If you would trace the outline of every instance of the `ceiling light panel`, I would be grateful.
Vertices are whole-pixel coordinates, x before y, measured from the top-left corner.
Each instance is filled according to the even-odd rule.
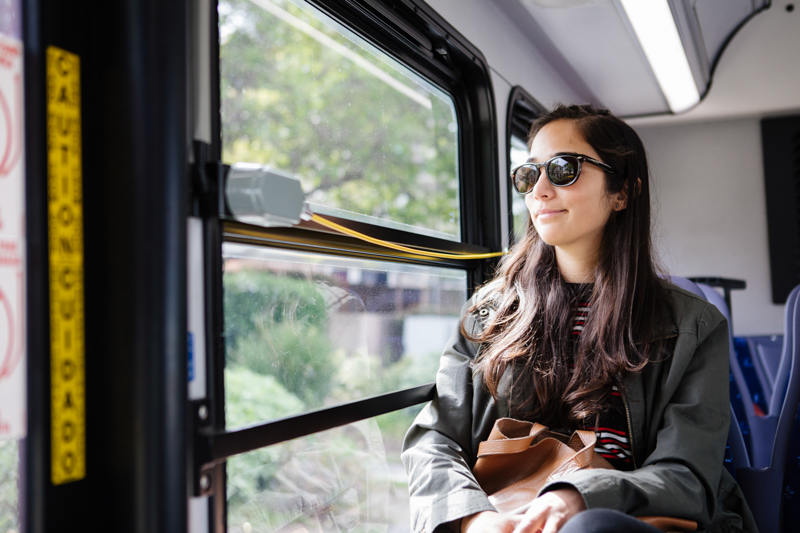
[[[687,110],[699,102],[700,98],[678,31],[667,0],[620,0],[651,67],[671,110],[676,113]]]
[[[561,96],[559,100],[567,102],[593,103],[609,109],[620,116],[630,116],[669,112],[670,108],[623,10],[616,0],[593,0],[577,4],[569,0],[518,0],[493,0],[496,6],[523,30],[532,43],[547,56],[549,60],[579,94],[578,99]],[[513,10],[513,6],[520,6],[522,10]],[[575,77],[579,78],[579,84],[575,84]],[[569,79],[566,73],[573,73]]]

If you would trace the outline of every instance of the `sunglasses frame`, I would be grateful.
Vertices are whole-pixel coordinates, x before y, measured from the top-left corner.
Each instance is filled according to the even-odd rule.
[[[551,184],[556,187],[566,187],[575,183],[578,179],[581,173],[583,162],[591,163],[607,173],[612,174],[616,174],[612,167],[607,164],[583,154],[562,154],[554,157],[542,163],[537,163],[527,162],[512,169],[510,175],[513,187],[516,192],[521,195],[526,195],[532,191],[541,174],[542,167],[544,167],[547,177]],[[574,157],[578,162],[575,178],[568,183],[562,184],[556,184],[550,177],[547,166],[551,162],[557,158]],[[523,193],[518,190],[514,177],[517,171],[524,167],[530,167],[535,170],[537,178],[530,190]]]

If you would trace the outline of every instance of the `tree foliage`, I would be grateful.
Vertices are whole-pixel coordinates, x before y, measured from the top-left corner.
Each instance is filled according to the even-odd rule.
[[[224,275],[224,302],[228,361],[232,366],[241,365],[259,374],[275,376],[283,387],[305,402],[307,407],[320,407],[330,391],[335,365],[330,356],[331,349],[326,329],[327,317],[327,306],[314,281],[276,275],[267,271],[243,271]]]
[[[231,0],[220,3],[221,47],[221,87],[224,159],[228,162],[247,162],[267,164],[300,177],[309,202],[459,236],[456,119],[451,99],[376,50],[368,51],[291,3],[278,0],[273,2],[297,21],[310,27],[316,39],[247,0]],[[420,98],[414,99],[341,52],[319,41],[328,38],[364,60]],[[418,100],[430,99],[430,110]]]

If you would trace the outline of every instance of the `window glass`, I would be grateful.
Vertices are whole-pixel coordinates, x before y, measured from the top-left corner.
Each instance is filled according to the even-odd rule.
[[[219,1],[222,136],[224,161],[259,163],[297,175],[313,211],[388,226],[456,241],[460,240],[457,122],[452,98],[348,30],[305,3],[285,0],[223,0]]]
[[[513,230],[515,242],[518,242],[524,236],[530,216],[524,201],[524,196],[519,195],[513,188],[509,181],[509,185],[512,189]],[[527,147],[525,141],[515,135],[511,135],[511,144],[509,154],[510,170],[526,162],[529,156]]]
[[[19,509],[18,505],[19,483],[19,440],[0,440],[0,532],[10,532],[19,531]]]
[[[420,405],[231,458],[227,464],[228,532],[236,533],[340,531],[363,532],[410,532],[407,476],[399,457],[404,435],[422,406]]]
[[[226,349],[225,389],[227,427],[234,427],[282,417],[434,381],[440,355],[457,324],[461,306],[466,300],[466,272],[457,270],[335,257],[228,243],[223,246],[224,268],[224,306]]]

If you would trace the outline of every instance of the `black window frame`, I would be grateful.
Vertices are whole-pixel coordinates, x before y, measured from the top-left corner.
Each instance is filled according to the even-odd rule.
[[[526,141],[533,121],[547,111],[528,91],[518,85],[511,88],[506,113],[506,152],[508,165],[510,168],[511,154],[511,141],[513,134]],[[515,193],[510,184],[507,188],[509,242],[512,246],[515,241],[514,215],[512,206]],[[505,179],[511,179],[506,168]]]
[[[207,399],[193,402],[189,409],[194,438],[192,451],[194,495],[212,495],[210,525],[217,532],[227,531],[226,473],[225,466],[228,457],[429,401],[435,392],[434,383],[397,391],[229,431],[225,429],[224,380],[225,346],[223,334],[222,283],[222,243],[230,242],[335,255],[460,269],[467,273],[468,293],[489,278],[498,260],[425,259],[378,247],[346,236],[334,235],[312,221],[290,228],[265,228],[233,221],[224,216],[223,184],[225,168],[222,161],[219,28],[216,2],[211,2],[211,64],[212,141],[209,147],[195,141],[196,183],[202,182],[211,194],[194,201],[193,210],[204,218],[207,360]],[[335,217],[327,217],[345,226],[385,240],[450,252],[479,253],[500,250],[502,246],[496,117],[490,69],[482,53],[422,0],[306,0],[307,2],[449,94],[453,98],[458,122],[461,241],[457,242]],[[202,419],[196,413],[210,414]]]

